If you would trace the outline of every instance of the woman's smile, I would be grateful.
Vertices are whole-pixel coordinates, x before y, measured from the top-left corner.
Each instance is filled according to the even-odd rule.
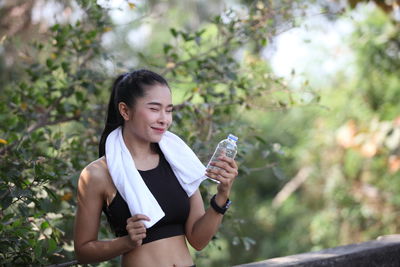
[[[166,129],[166,128],[151,127],[155,132],[161,134],[165,133]]]

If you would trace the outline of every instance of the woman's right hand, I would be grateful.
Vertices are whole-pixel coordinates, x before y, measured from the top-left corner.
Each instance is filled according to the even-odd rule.
[[[128,219],[126,229],[130,238],[132,245],[135,247],[141,246],[142,242],[142,241],[146,236],[146,228],[143,222],[142,223],[143,220],[150,221],[150,218],[142,214],[136,214]]]

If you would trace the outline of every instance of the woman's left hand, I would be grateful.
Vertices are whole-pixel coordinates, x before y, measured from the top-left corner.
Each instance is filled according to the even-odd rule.
[[[217,188],[218,194],[224,197],[228,198],[230,193],[231,188],[234,180],[238,174],[238,167],[234,159],[224,156],[218,157],[219,162],[211,162],[210,165],[215,166],[221,169],[212,168],[206,169],[206,176],[207,176],[220,182]]]

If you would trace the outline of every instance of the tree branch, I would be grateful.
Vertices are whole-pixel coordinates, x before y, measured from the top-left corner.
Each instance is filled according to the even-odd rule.
[[[287,183],[285,185],[281,190],[274,198],[272,204],[273,208],[279,208],[285,200],[303,184],[309,176],[312,170],[312,168],[308,166],[301,168],[294,178]]]
[[[42,128],[46,126],[54,125],[70,121],[77,120],[80,118],[80,115],[75,115],[71,117],[65,117],[57,119],[58,120],[48,121],[47,118],[43,119],[34,124],[29,127],[25,135],[17,141],[5,147],[0,150],[0,155],[2,155],[13,148],[13,147],[17,146],[26,140],[30,134],[40,128]]]

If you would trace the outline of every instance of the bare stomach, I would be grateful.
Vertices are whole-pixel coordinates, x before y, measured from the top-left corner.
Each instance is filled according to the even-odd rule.
[[[145,244],[127,253],[122,256],[122,267],[142,267],[144,266],[149,267],[155,266],[156,267],[168,267],[187,267],[193,265],[193,261],[187,246],[185,237],[183,235],[162,239]]]

